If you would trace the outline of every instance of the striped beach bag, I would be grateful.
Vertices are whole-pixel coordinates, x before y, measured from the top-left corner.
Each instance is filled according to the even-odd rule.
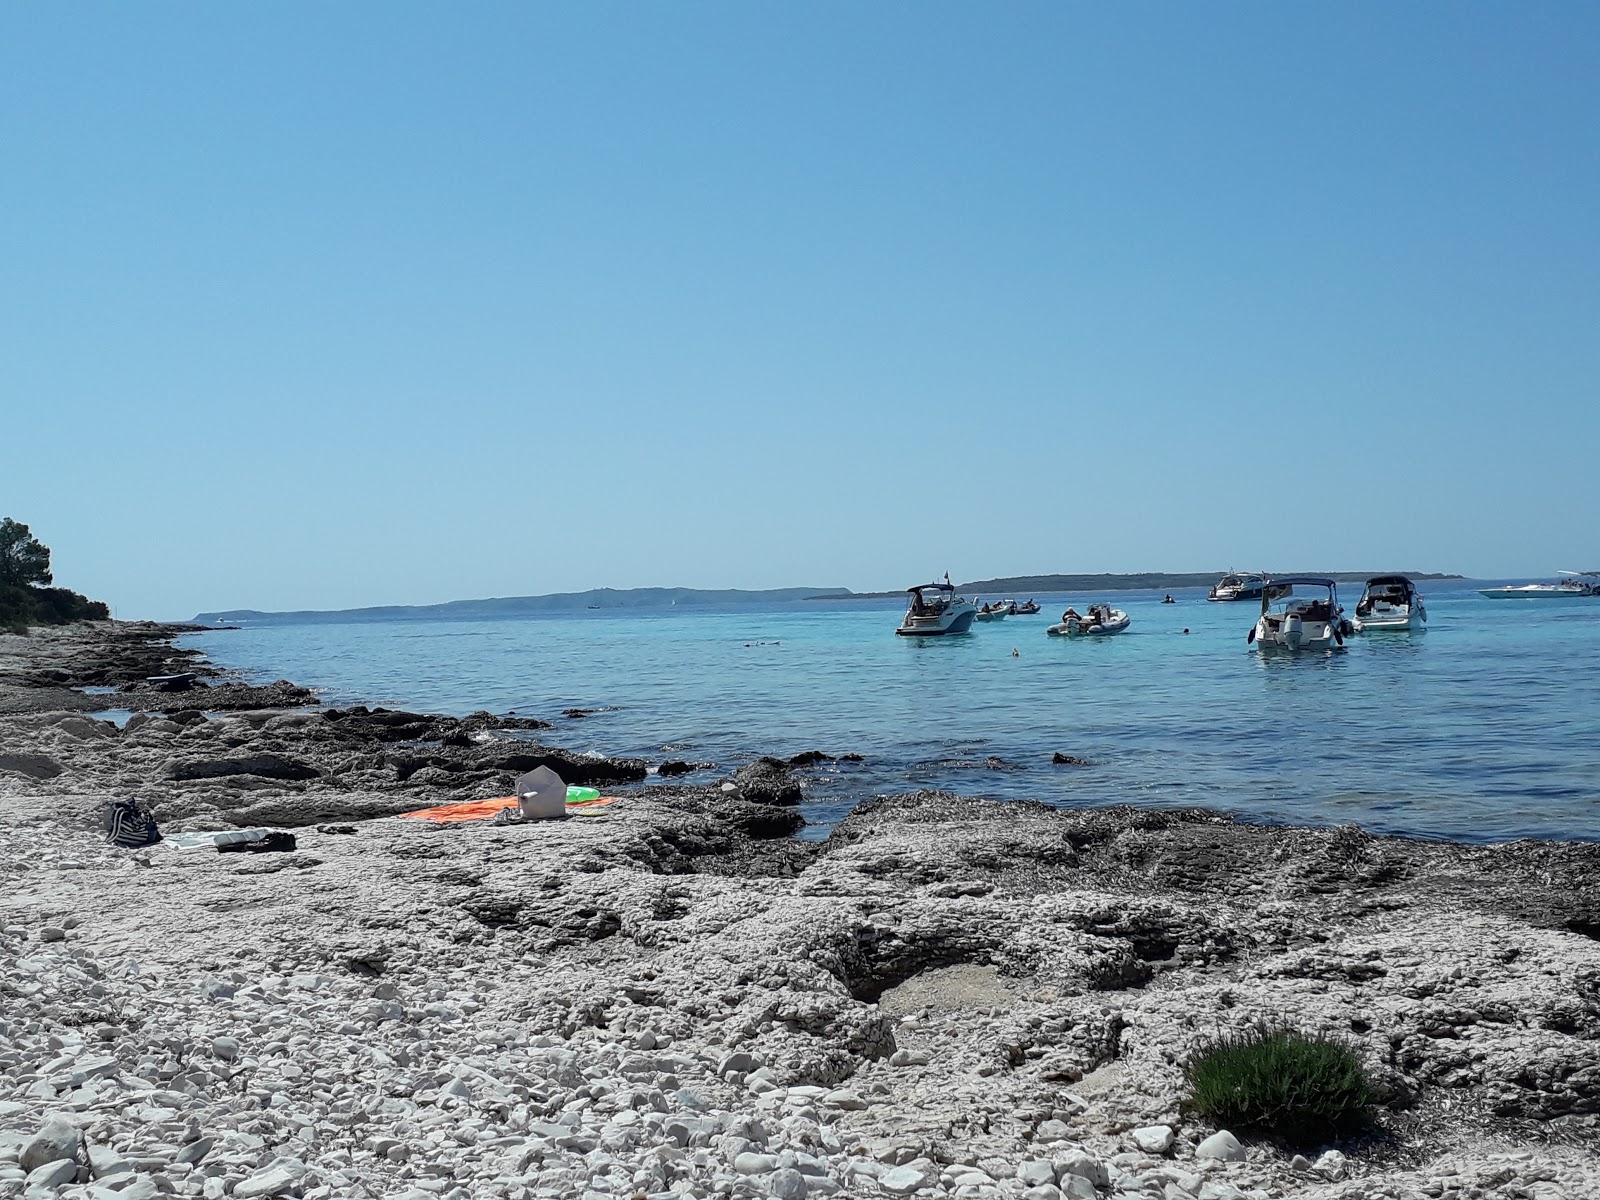
[[[102,811],[102,826],[107,841],[122,848],[137,848],[151,845],[162,840],[153,815],[135,800],[121,799],[107,802]]]

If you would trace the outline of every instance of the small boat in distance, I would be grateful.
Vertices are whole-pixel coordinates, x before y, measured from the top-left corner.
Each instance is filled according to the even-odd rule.
[[[1125,611],[1102,604],[1089,606],[1087,614],[1079,615],[1074,608],[1067,609],[1061,622],[1046,629],[1047,635],[1054,637],[1108,636],[1120,633],[1127,629],[1132,620]]]
[[[1280,648],[1294,651],[1328,649],[1343,645],[1344,635],[1353,631],[1338,604],[1335,581],[1329,578],[1297,576],[1271,580],[1263,589],[1261,615],[1247,638],[1247,642],[1257,644],[1261,649]],[[1326,589],[1326,596],[1303,597],[1294,595],[1297,587]]]
[[[1011,613],[1011,601],[1002,601],[991,604],[987,603],[979,606],[975,614],[975,620],[982,622],[1001,620]]]
[[[1261,599],[1266,587],[1266,577],[1260,573],[1244,574],[1230,572],[1209,589],[1207,600],[1217,602],[1228,602]]]
[[[1355,632],[1420,630],[1425,628],[1427,618],[1422,596],[1408,577],[1401,575],[1388,575],[1370,578],[1356,607],[1353,627]]]
[[[1480,594],[1491,599],[1564,599],[1600,596],[1600,571],[1559,571],[1558,574],[1567,577],[1555,583],[1540,583],[1511,586],[1493,589],[1480,589]]]
[[[961,634],[969,632],[977,613],[977,607],[970,601],[955,595],[955,588],[948,581],[917,585],[907,589],[911,599],[905,616],[895,631],[897,635],[919,637]]]
[[[1034,615],[1040,612],[1040,607],[1032,598],[1019,605],[1014,605],[1011,615]]]

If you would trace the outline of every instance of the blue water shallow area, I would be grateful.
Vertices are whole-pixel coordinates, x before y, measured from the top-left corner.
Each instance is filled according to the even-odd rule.
[[[722,609],[602,610],[501,620],[275,625],[193,635],[214,661],[261,682],[284,677],[322,690],[325,700],[462,714],[479,709],[546,717],[557,724],[544,740],[573,750],[738,764],[760,753],[860,752],[865,762],[825,764],[805,773],[806,814],[818,836],[862,797],[920,787],[1072,805],[1209,806],[1257,819],[1307,824],[1356,823],[1375,831],[1484,842],[1518,837],[1600,840],[1600,600],[1490,601],[1466,583],[1424,585],[1430,620],[1426,633],[1354,636],[1345,650],[1311,655],[1263,654],[1245,645],[1257,605],[1207,603],[1198,589],[1175,592],[1179,603],[1163,606],[1159,591],[1039,597],[1043,613],[980,625],[963,638],[914,640],[892,634],[903,607],[898,601],[807,602]],[[1126,609],[1133,619],[1128,633],[1102,640],[1046,638],[1045,628],[1065,607],[1097,600]],[[1056,751],[1090,760],[1088,766],[1053,766]],[[568,707],[607,710],[577,721],[559,716]],[[1359,587],[1340,590],[1352,610]]]

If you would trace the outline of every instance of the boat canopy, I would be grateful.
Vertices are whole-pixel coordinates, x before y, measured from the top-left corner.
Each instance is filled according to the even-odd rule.
[[[1588,571],[1560,570],[1557,574],[1576,577],[1587,577],[1600,578],[1600,570]]]
[[[1303,576],[1279,577],[1274,576],[1266,581],[1274,587],[1285,586],[1295,586],[1299,585],[1332,588],[1337,584],[1332,578]]]
[[[937,582],[919,584],[907,589],[907,593],[914,593],[919,594],[925,590],[933,589],[942,592],[954,593],[955,589],[950,583]]]
[[[1367,579],[1367,587],[1380,586],[1401,586],[1409,589],[1414,586],[1408,577],[1401,575],[1380,575]]]

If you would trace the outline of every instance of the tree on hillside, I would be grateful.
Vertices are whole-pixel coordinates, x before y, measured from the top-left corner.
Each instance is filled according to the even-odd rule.
[[[49,549],[32,536],[28,526],[7,517],[0,521],[0,585],[22,586],[47,585],[52,582]]]

